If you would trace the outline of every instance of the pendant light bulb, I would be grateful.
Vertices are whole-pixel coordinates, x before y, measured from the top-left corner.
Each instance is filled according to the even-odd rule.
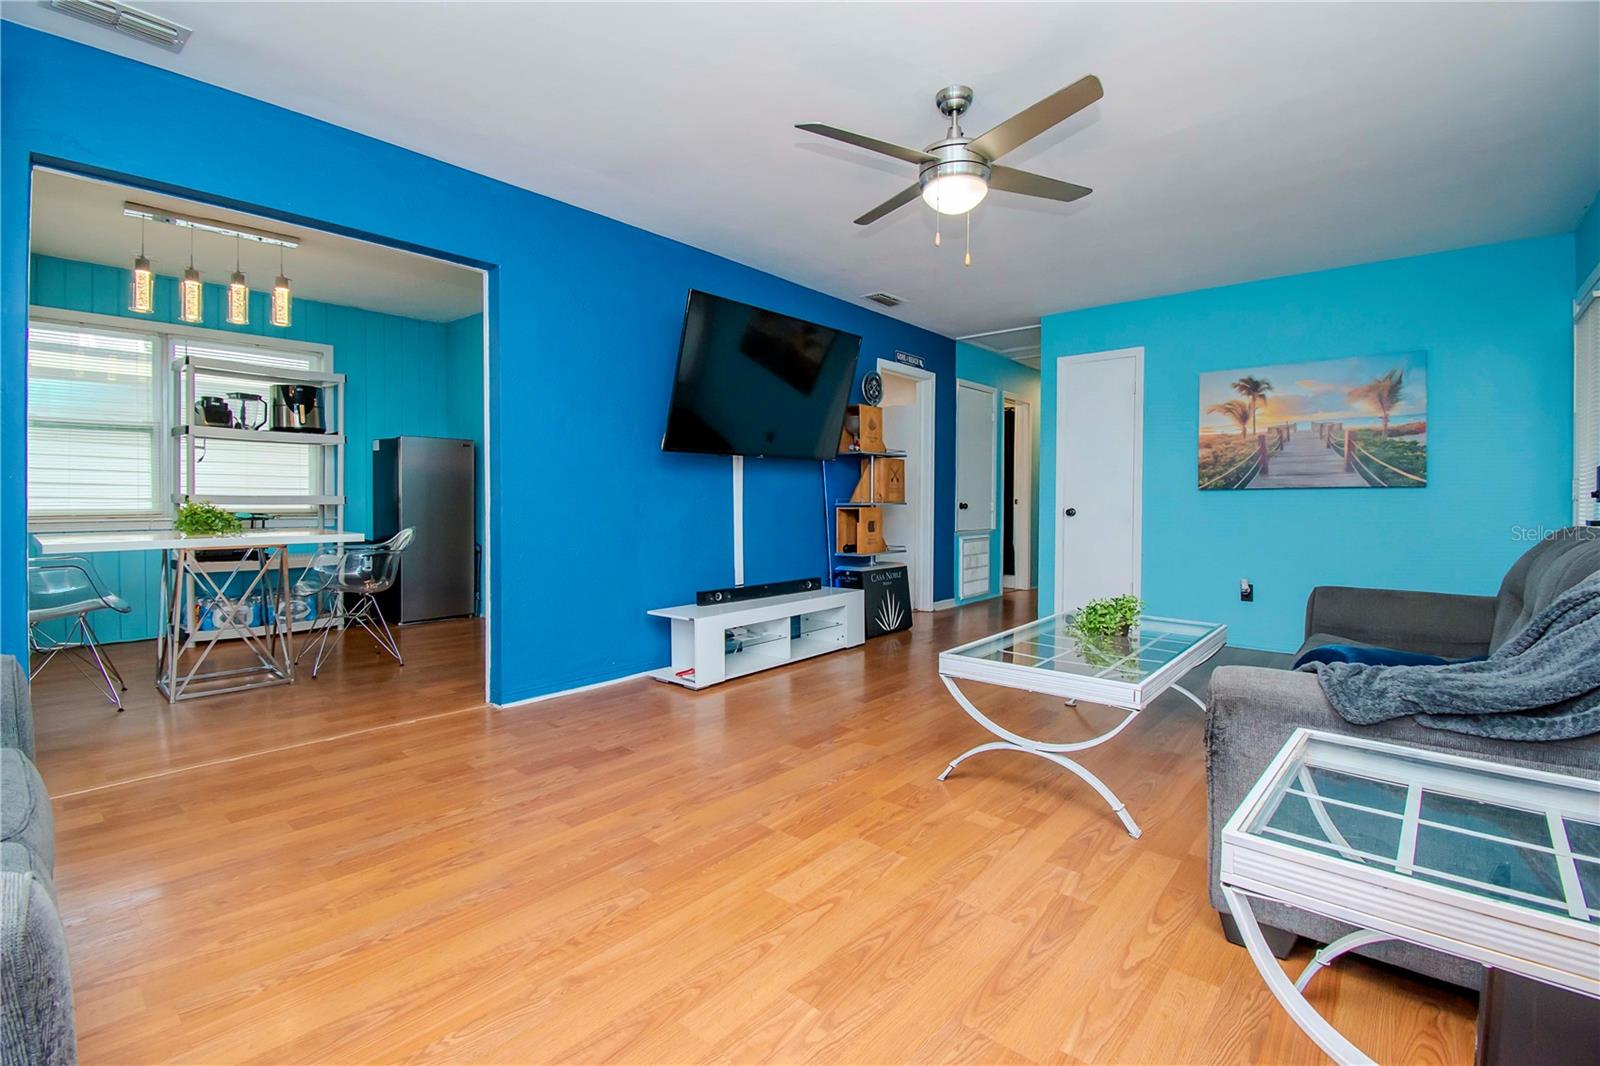
[[[269,321],[272,326],[280,328],[288,328],[291,324],[292,304],[292,293],[289,278],[284,274],[283,249],[280,245],[280,273],[275,280],[271,296]]]
[[[151,314],[154,310],[154,277],[150,262],[145,254],[145,220],[141,218],[141,246],[135,261],[130,279],[129,312],[137,314]]]
[[[203,289],[201,277],[193,262],[193,229],[190,228],[190,262],[179,284],[179,319],[186,323],[200,323],[203,318]]]
[[[245,276],[240,268],[239,249],[242,239],[236,237],[236,269],[231,276],[227,291],[226,310],[226,321],[232,325],[243,326],[249,324],[249,291]]]

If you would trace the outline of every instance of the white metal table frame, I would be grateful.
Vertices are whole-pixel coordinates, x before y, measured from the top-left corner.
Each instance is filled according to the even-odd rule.
[[[1600,782],[1423,749],[1300,728],[1290,737],[1222,830],[1220,887],[1252,960],[1271,992],[1305,1034],[1337,1063],[1364,1066],[1374,1062],[1318,1013],[1302,994],[1314,975],[1342,954],[1380,941],[1401,940],[1600,999],[1600,899],[1586,899],[1566,829],[1566,819],[1600,825]],[[1440,828],[1552,856],[1565,900],[1555,901],[1423,867],[1435,881],[1413,877],[1419,826]],[[1356,930],[1321,948],[1293,982],[1271,953],[1250,903],[1253,898],[1282,903],[1351,925]],[[1420,814],[1423,791],[1544,816],[1550,832],[1550,846],[1430,822]],[[1403,811],[1398,814],[1320,795],[1303,760],[1310,744],[1320,745],[1314,766],[1379,781],[1406,791]],[[1328,807],[1355,809],[1400,820],[1397,854],[1390,858],[1351,845],[1332,822]],[[1286,794],[1304,798],[1326,839],[1318,840],[1274,828],[1275,840],[1260,831]],[[1453,882],[1484,885],[1504,899],[1457,887]],[[1515,902],[1520,895],[1539,902],[1546,910]],[[1393,772],[1403,762],[1411,772]]]
[[[1043,668],[1055,658],[1035,665],[969,656],[971,649],[1044,626],[1064,631],[1070,612],[1039,619],[940,653],[940,679],[960,707],[984,729],[1001,739],[971,748],[950,762],[938,779],[944,781],[957,766],[976,755],[991,751],[1018,751],[1051,761],[1089,784],[1112,809],[1132,837],[1138,838],[1142,831],[1117,795],[1091,771],[1067,755],[1104,744],[1124,730],[1139,713],[1170,688],[1177,691],[1204,711],[1205,702],[1177,683],[1182,677],[1214,656],[1226,643],[1225,625],[1145,615],[1142,623],[1196,626],[1205,631],[1192,645],[1156,669],[1132,681],[1114,676],[1139,654],[1137,647],[1094,673],[1078,673]],[[1123,710],[1125,715],[1108,730],[1083,741],[1059,743],[1033,739],[1003,727],[979,710],[956,683],[965,680],[1059,697],[1070,705],[1081,700]]]
[[[289,546],[335,546],[364,539],[361,534],[339,530],[270,528],[235,535],[184,537],[174,532],[40,534],[35,537],[45,555],[157,550],[163,553],[161,585],[162,622],[156,646],[156,687],[171,702],[294,682],[294,661],[289,603],[291,595]],[[212,630],[203,629],[196,605],[200,593],[245,603],[259,592],[271,594],[271,622],[261,627],[232,619],[224,612],[211,613]],[[257,662],[240,668],[200,672],[218,640],[236,636]],[[236,559],[206,560],[197,556],[214,552],[239,552]],[[227,593],[231,583],[242,575],[251,575],[243,592]],[[198,651],[186,668],[182,657]]]

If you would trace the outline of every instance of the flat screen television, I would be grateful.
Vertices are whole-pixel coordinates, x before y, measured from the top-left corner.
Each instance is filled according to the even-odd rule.
[[[690,290],[662,450],[764,457],[823,459],[835,457],[861,341],[860,336],[695,290]]]

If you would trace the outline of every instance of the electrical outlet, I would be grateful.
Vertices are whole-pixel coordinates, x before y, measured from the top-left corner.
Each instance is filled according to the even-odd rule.
[[[1253,584],[1247,579],[1241,579],[1240,584],[1240,600],[1243,602],[1253,602]]]

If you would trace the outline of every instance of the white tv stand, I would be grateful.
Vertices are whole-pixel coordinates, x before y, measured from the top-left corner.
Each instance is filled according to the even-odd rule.
[[[690,605],[651,610],[647,614],[671,620],[672,666],[650,672],[656,679],[698,690],[720,682],[865,643],[863,592],[853,589],[825,588],[820,590],[709,606]]]

